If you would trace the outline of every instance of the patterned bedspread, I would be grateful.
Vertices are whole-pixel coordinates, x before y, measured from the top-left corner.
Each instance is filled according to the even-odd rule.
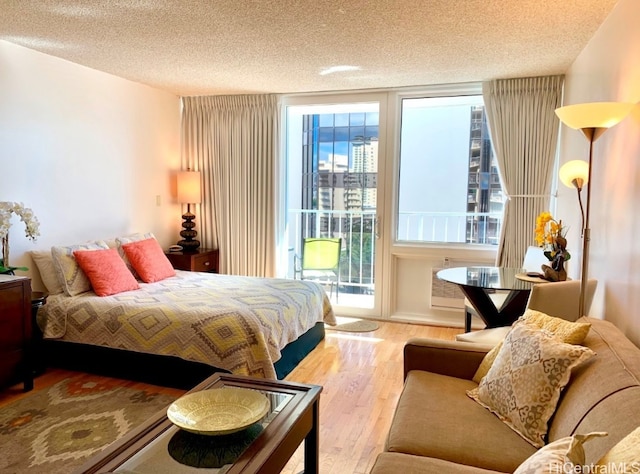
[[[280,350],[320,321],[335,325],[335,318],[329,301],[323,289],[316,283],[307,281],[246,277],[177,271],[177,276],[151,284],[140,283],[141,289],[101,298],[90,292],[71,297],[62,294],[49,296],[47,303],[38,311],[38,321],[45,338],[58,338],[62,340],[156,354],[177,356],[184,359],[201,362],[239,374],[270,378],[276,378],[274,363],[281,357]]]

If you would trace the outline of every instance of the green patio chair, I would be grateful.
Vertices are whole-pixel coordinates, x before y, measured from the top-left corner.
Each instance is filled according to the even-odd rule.
[[[301,280],[317,280],[330,282],[330,298],[333,294],[333,289],[335,284],[336,292],[336,302],[338,301],[340,276],[340,259],[342,244],[342,238],[305,238],[303,241],[302,256],[295,256],[294,268],[295,274],[299,276]]]

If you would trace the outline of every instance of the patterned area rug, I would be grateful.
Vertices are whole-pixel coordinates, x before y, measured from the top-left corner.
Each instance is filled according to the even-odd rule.
[[[176,397],[154,392],[152,387],[145,390],[122,387],[122,381],[116,385],[108,379],[84,374],[67,379],[3,407],[0,412],[0,473],[67,473],[79,466],[89,457],[98,452],[158,411],[170,404]]]

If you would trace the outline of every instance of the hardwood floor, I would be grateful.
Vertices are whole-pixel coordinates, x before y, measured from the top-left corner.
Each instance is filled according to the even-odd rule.
[[[462,329],[447,328],[385,322],[380,322],[378,330],[368,333],[351,333],[328,330],[324,341],[291,372],[286,380],[323,386],[320,405],[320,470],[321,474],[368,473],[377,455],[383,448],[396,403],[402,388],[403,345],[410,337],[426,337],[452,340]],[[60,369],[49,369],[46,373],[36,378],[34,391],[46,388],[74,373]],[[21,384],[0,392],[0,407],[24,396]],[[300,447],[282,472],[287,474],[300,473],[303,469],[303,451]],[[122,380],[123,386],[144,387],[144,384]],[[166,388],[165,392],[178,396],[185,392],[176,389]]]
[[[322,385],[320,408],[321,429],[320,434],[320,470],[321,474],[368,473],[372,466],[378,453],[382,451],[397,401],[403,385],[403,345],[410,337],[425,337],[452,340],[463,330],[457,329],[385,322],[380,322],[379,330],[369,333],[351,333],[328,330],[326,338],[286,379],[297,382]],[[303,469],[303,450],[299,449],[283,471],[287,474],[300,473]]]

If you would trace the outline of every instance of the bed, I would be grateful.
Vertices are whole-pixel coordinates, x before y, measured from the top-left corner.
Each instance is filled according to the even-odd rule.
[[[328,298],[322,287],[314,282],[296,280],[234,276],[206,273],[176,271],[176,275],[153,283],[140,283],[139,289],[101,297],[90,291],[71,296],[62,293],[50,295],[38,312],[37,318],[47,350],[47,359],[53,359],[64,352],[82,347],[103,349],[98,358],[120,360],[115,365],[134,363],[130,357],[121,358],[122,354],[149,354],[163,357],[154,361],[156,371],[163,372],[165,357],[186,361],[237,374],[268,378],[281,378],[324,337],[324,323],[335,324],[335,318]],[[77,361],[89,356],[73,351],[70,358]],[[294,359],[283,366],[281,362],[291,349]]]

